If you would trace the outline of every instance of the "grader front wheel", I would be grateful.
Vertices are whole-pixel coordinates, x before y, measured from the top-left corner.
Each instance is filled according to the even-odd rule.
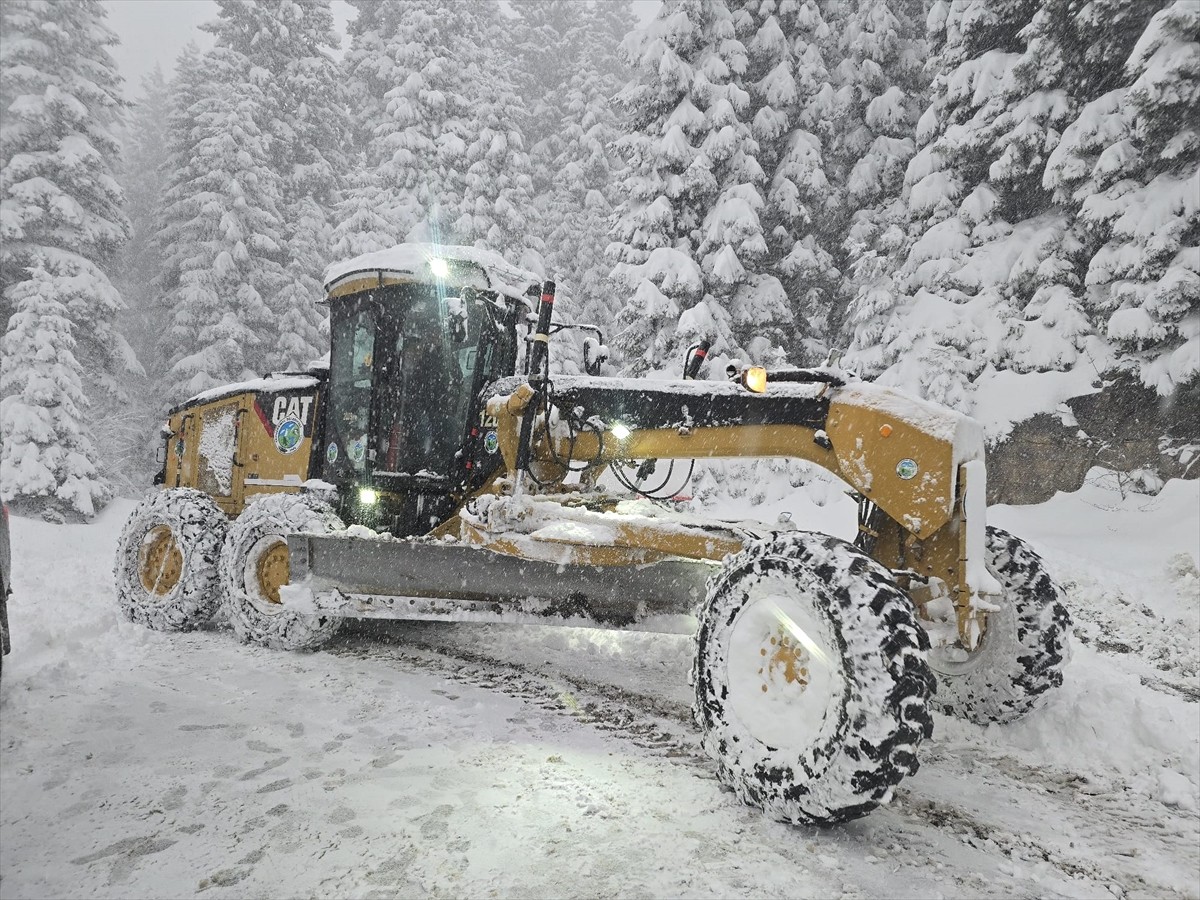
[[[287,543],[283,537],[270,536],[260,542],[261,546],[256,547],[251,555],[255,562],[256,596],[260,596],[271,604],[281,604],[280,588],[290,582],[290,569]]]
[[[286,539],[288,534],[300,532],[326,533],[343,529],[343,523],[329,505],[307,495],[281,494],[262,497],[250,504],[230,529],[223,546],[220,567],[225,609],[235,633],[243,641],[281,649],[315,649],[328,641],[340,627],[341,619],[328,616],[305,615],[289,608],[281,602],[280,588],[289,582],[290,570]]]
[[[933,730],[927,705],[934,683],[923,658],[928,639],[916,622],[909,599],[893,582],[889,572],[851,545],[825,535],[795,532],[755,543],[727,561],[710,583],[707,599],[700,612],[694,673],[695,713],[705,749],[716,759],[719,777],[743,800],[788,823],[828,824],[862,816],[886,800],[892,787],[918,768],[916,748]]]

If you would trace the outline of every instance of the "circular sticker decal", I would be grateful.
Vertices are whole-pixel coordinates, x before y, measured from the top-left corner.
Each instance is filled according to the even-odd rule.
[[[327,448],[326,455],[327,462],[331,464],[335,463],[338,459],[339,451],[336,442],[330,442]]]
[[[487,453],[494,454],[498,449],[498,436],[496,431],[489,431],[485,434],[484,441],[484,447]]]
[[[299,447],[303,438],[303,426],[300,420],[294,417],[287,417],[276,427],[274,439],[278,451],[283,454],[290,454],[296,451]]]
[[[361,464],[365,457],[365,435],[357,438],[353,441],[348,449],[348,454],[353,462],[357,464]]]
[[[904,458],[896,466],[897,475],[904,480],[909,480],[915,477],[919,468],[916,462],[910,458]]]

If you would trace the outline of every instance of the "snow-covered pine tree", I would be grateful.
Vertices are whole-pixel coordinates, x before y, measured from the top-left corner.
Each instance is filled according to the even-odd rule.
[[[336,208],[319,204],[315,197],[294,196],[283,206],[289,211],[286,220],[286,258],[281,287],[268,301],[274,320],[271,330],[275,338],[267,337],[266,368],[275,371],[299,371],[328,354],[329,340],[328,318],[318,304],[324,295],[322,277],[325,266],[332,262],[333,230],[329,221]]]
[[[168,396],[177,398],[266,371],[277,347],[277,322],[267,302],[282,289],[284,246],[279,206],[282,196],[281,180],[273,168],[268,139],[259,129],[268,100],[244,55],[220,43],[205,55],[181,59],[178,75],[179,104],[171,121],[173,181],[167,192],[163,236],[168,245],[166,302],[172,311],[172,322],[164,340],[170,367]]]
[[[1,393],[19,389],[25,397],[6,404],[4,415],[22,415],[22,422],[4,421],[2,427],[17,443],[22,465],[5,469],[0,482],[9,476],[24,478],[45,462],[36,479],[2,487],[12,497],[17,490],[34,506],[45,505],[49,514],[68,508],[88,516],[111,495],[107,477],[98,473],[88,425],[80,420],[89,404],[69,381],[68,369],[82,367],[95,409],[125,411],[128,377],[143,373],[135,354],[116,326],[124,301],[108,277],[115,255],[128,236],[128,222],[121,211],[122,193],[115,176],[119,169],[119,149],[115,134],[123,113],[119,77],[108,49],[117,39],[105,24],[105,8],[93,0],[69,4],[20,0],[0,6],[0,284],[0,321],[18,332],[3,355],[8,385]],[[29,297],[31,270],[42,271],[36,291],[51,285],[69,328],[47,323],[55,337],[34,334],[26,319],[13,314],[21,297],[29,301],[29,311],[42,308]],[[16,369],[29,354],[65,345],[74,340],[57,388],[37,378],[25,379]],[[43,395],[55,430],[35,430],[45,424],[37,415],[19,412]],[[116,441],[106,444],[104,469],[111,472],[119,462]],[[61,437],[65,442],[62,454],[49,448],[50,442]],[[40,450],[28,440],[44,439]],[[104,419],[115,427],[118,417]]]
[[[529,110],[526,137],[529,141],[536,212],[531,222],[545,246],[544,257],[546,273],[557,277],[563,313],[581,321],[607,325],[618,310],[608,276],[611,266],[604,256],[610,217],[618,199],[612,171],[620,164],[610,146],[616,135],[616,113],[609,100],[629,77],[617,54],[619,44],[634,22],[627,2],[578,3],[571,0],[520,0],[512,5],[519,17],[511,29],[520,36],[517,72],[519,88]]]
[[[998,136],[997,122],[1012,98],[1015,70],[1025,48],[1019,32],[1030,22],[1036,5],[1032,0],[954,0],[949,5],[939,0],[929,14],[928,25],[934,52],[929,65],[934,74],[931,104],[916,127],[920,149],[906,168],[904,196],[910,217],[909,239],[901,251],[896,293],[889,297],[887,287],[872,283],[860,295],[850,316],[858,334],[849,358],[859,365],[874,364],[872,373],[950,405],[970,410],[974,378],[982,371],[1008,327],[994,313],[1005,301],[1001,289],[1010,265],[971,253],[973,246],[1011,236],[1012,226],[996,220],[997,194],[987,182],[992,144]],[[972,261],[983,270],[969,271]]]
[[[163,181],[162,195],[156,208],[151,244],[160,262],[160,271],[152,286],[152,309],[149,315],[159,336],[148,368],[153,380],[164,381],[177,346],[170,332],[176,311],[172,307],[180,281],[183,264],[194,251],[183,230],[193,221],[196,205],[192,200],[191,182],[201,174],[194,153],[197,126],[193,110],[201,95],[206,79],[203,56],[195,42],[188,42],[176,60],[175,74],[168,86],[168,109],[164,142],[165,162],[162,167]]]
[[[703,136],[699,148],[719,187],[709,207],[699,211],[702,216],[696,251],[708,288],[700,304],[681,315],[676,338],[690,344],[706,339],[713,330],[713,322],[728,315],[734,340],[758,363],[778,362],[781,355],[778,347],[791,320],[782,286],[776,277],[760,272],[769,252],[760,215],[763,208],[766,175],[758,161],[759,146],[751,132],[751,96],[741,83],[749,62],[744,41],[752,20],[744,10],[716,10],[709,24],[711,50],[696,60],[691,95],[696,108],[703,114]]]
[[[762,179],[751,159],[758,146],[746,152],[737,145],[749,135],[743,116],[750,100],[736,79],[746,69],[745,48],[738,37],[735,16],[725,1],[677,0],[665,3],[654,20],[628,35],[621,49],[636,74],[616,99],[623,112],[623,134],[616,144],[626,162],[620,184],[625,199],[617,210],[609,252],[614,280],[627,291],[628,299],[618,314],[614,344],[622,353],[625,370],[631,374],[680,367],[686,347],[702,338],[711,341],[716,354],[741,353],[727,302],[752,278],[741,257],[752,263],[761,253],[761,231],[757,216],[762,202],[753,179],[739,195],[736,180],[721,176],[736,171],[736,178]],[[719,216],[709,216],[723,195]]]
[[[1066,371],[1081,363],[1092,376],[1111,354],[1089,319],[1086,307],[1085,267],[1087,253],[1077,212],[1058,202],[1043,182],[1049,158],[1056,149],[1064,129],[1081,108],[1108,89],[1156,6],[1154,2],[1130,4],[1114,0],[1095,0],[1082,9],[1070,0],[1049,0],[1041,5],[1022,34],[1028,46],[1014,72],[1014,88],[1008,110],[996,120],[999,133],[988,175],[997,193],[997,215],[1014,223],[1013,241],[1025,241],[1008,278],[1008,331],[994,366],[1019,372]]]
[[[97,455],[86,415],[88,400],[83,389],[84,369],[74,352],[77,345],[69,307],[92,297],[90,281],[68,274],[51,273],[40,256],[36,256],[26,278],[13,284],[8,295],[15,308],[0,346],[0,481],[0,498],[22,511],[38,512],[52,521],[90,517],[111,498],[110,488],[98,472]]]
[[[838,187],[828,178],[826,154],[835,114],[833,90],[825,51],[831,37],[821,9],[815,0],[766,1],[748,6],[754,17],[754,35],[750,42],[750,72],[747,79],[755,105],[753,124],[768,185],[764,215],[770,270],[778,276],[787,298],[793,336],[788,345],[794,362],[811,363],[820,361],[826,350],[830,305],[836,296],[839,272],[833,257],[837,247]]]
[[[752,103],[746,116],[758,147],[757,160],[764,172],[761,229],[767,247],[760,268],[768,275],[757,303],[739,310],[743,334],[757,319],[762,329],[774,332],[774,344],[789,351],[792,362],[817,362],[824,355],[829,307],[836,293],[838,271],[830,250],[836,247],[836,192],[826,173],[825,149],[833,118],[832,87],[823,49],[831,37],[817,0],[757,0],[746,4],[748,63],[744,81]]]
[[[130,238],[111,265],[114,283],[127,304],[118,317],[118,327],[151,377],[123,378],[121,397],[95,397],[91,406],[94,442],[100,453],[102,471],[117,494],[141,495],[158,469],[154,436],[160,421],[162,396],[156,380],[164,373],[157,352],[162,329],[169,316],[160,306],[157,285],[164,268],[155,234],[166,183],[167,123],[170,111],[170,89],[158,65],[141,80],[141,94],[135,99],[122,136],[123,155],[120,179],[126,200],[125,211],[131,226]]]
[[[705,49],[703,27],[708,5],[698,1],[663,4],[654,20],[629,35],[622,44],[622,52],[636,74],[615,99],[622,113],[622,132],[616,146],[626,163],[621,180],[621,193],[625,198],[617,210],[608,255],[614,264],[611,278],[626,291],[627,300],[617,316],[613,346],[620,351],[625,372],[639,374],[668,367],[676,350],[675,333],[680,313],[704,297],[704,277],[694,258],[698,200],[713,195],[717,185],[695,147],[704,118],[688,97],[693,76],[691,59]],[[727,335],[713,335],[713,339],[724,338],[722,349],[731,350],[732,339]]]
[[[542,243],[528,223],[534,214],[530,161],[523,138],[529,115],[515,85],[512,59],[506,39],[511,25],[495,4],[467,4],[454,58],[462,68],[462,92],[452,94],[459,105],[451,107],[441,129],[444,136],[453,135],[466,145],[466,172],[449,166],[444,175],[448,195],[459,202],[451,227],[460,241],[496,251],[510,258],[525,261],[542,251]],[[447,220],[453,215],[446,205]]]
[[[339,68],[333,56],[339,45],[328,0],[263,0],[250,4],[235,0],[217,0],[221,15],[203,28],[215,35],[217,45],[244,57],[249,66],[248,73],[268,100],[259,129],[268,134],[273,167],[284,182],[287,203],[300,196],[310,197],[323,206],[328,205],[346,165],[344,136],[348,117]]]
[[[165,167],[168,155],[168,123],[171,107],[170,87],[158,64],[141,80],[141,96],[134,101],[126,130],[121,178],[125,201],[125,211],[131,226],[130,237],[114,263],[115,280],[127,305],[119,320],[121,330],[150,374],[154,377],[162,372],[155,367],[155,351],[163,320],[162,310],[156,307],[156,287],[162,275],[161,248],[155,238],[159,224],[161,204],[167,181]]]
[[[107,48],[118,40],[105,23],[106,12],[98,0],[56,4],[42,0],[15,0],[0,5],[0,119],[0,321],[7,322],[15,306],[10,292],[27,278],[35,257],[40,256],[50,273],[76,280],[66,312],[77,329],[77,356],[89,373],[89,384],[100,390],[119,391],[123,375],[141,370],[133,353],[114,325],[123,302],[105,270],[128,235],[128,223],[121,210],[123,197],[115,176],[119,163],[119,148],[113,132],[123,112],[119,76]]]
[[[861,286],[852,313],[856,332],[853,358],[868,370],[969,410],[976,379],[997,369],[1015,372],[1071,371],[1082,365],[1089,376],[1106,364],[1108,350],[1093,336],[1084,305],[1087,253],[1075,215],[1051,176],[1042,187],[1047,166],[1054,170],[1059,136],[1079,110],[1111,87],[1115,61],[1125,58],[1154,5],[1098,0],[1081,10],[1072,0],[934,3],[928,22],[934,46],[932,103],[917,125],[917,141],[923,146],[907,167],[904,196],[910,215],[909,238],[895,258],[895,280],[868,255],[859,267],[876,278]]]
[[[399,68],[389,49],[390,38],[395,33],[404,10],[404,4],[387,0],[346,0],[356,13],[347,26],[349,45],[342,61],[341,69],[345,74],[345,93],[348,107],[353,113],[348,123],[351,141],[351,152],[361,156],[367,153],[373,139],[375,130],[386,118],[386,93],[406,78],[408,73]],[[379,162],[372,161],[372,169]]]
[[[835,62],[830,75],[836,87],[833,131],[824,154],[837,209],[827,210],[824,227],[831,252],[841,273],[840,285],[830,306],[828,330],[831,339],[843,348],[848,344],[847,314],[869,303],[874,294],[891,290],[889,257],[903,248],[908,220],[907,209],[901,198],[905,168],[915,152],[914,127],[927,102],[928,79],[925,73],[924,3],[919,0],[863,0],[859,3],[838,5],[831,10],[827,56]]]
[[[348,26],[350,44],[344,60],[349,105],[355,110],[354,142],[360,162],[337,213],[335,244],[343,248],[363,246],[376,250],[374,234],[394,235],[393,244],[403,240],[420,219],[420,210],[431,201],[431,180],[437,149],[417,110],[407,104],[393,105],[387,95],[404,83],[425,84],[423,68],[435,58],[432,51],[427,54],[420,28],[434,29],[436,21],[432,11],[395,0],[349,0],[358,13]],[[427,100],[443,105],[442,94],[426,94]],[[415,40],[392,44],[402,32]]]
[[[1135,372],[1145,385],[1165,395],[1196,379],[1200,368],[1200,112],[1200,8],[1192,3],[1101,5],[1081,16],[1097,35],[1106,35],[1104,66],[1089,66],[1110,76],[1093,86],[1093,95],[1066,129],[1045,170],[1044,183],[1078,217],[1086,265],[1086,302],[1099,331],[1114,342],[1119,367]]]
[[[870,279],[860,289],[851,314],[856,334],[851,358],[867,369],[948,404],[970,410],[976,379],[989,367],[1019,371],[1070,370],[1079,360],[1087,329],[1072,284],[1070,220],[1040,187],[1040,172],[1074,103],[1063,83],[1061,66],[1039,35],[1053,33],[1047,13],[1031,0],[956,0],[948,5],[938,0],[927,19],[934,49],[932,103],[917,125],[918,151],[906,169],[904,195],[910,217],[909,238],[897,256],[901,262],[893,285],[870,258],[859,266]]]
[[[356,164],[346,180],[346,185],[335,211],[334,219],[337,223],[333,231],[331,260],[347,259],[365,253],[390,247],[401,241],[381,211],[380,202],[382,191],[378,183],[377,172],[367,166],[364,156],[360,154]]]
[[[220,18],[204,27],[216,36],[217,44],[246,61],[240,66],[264,98],[256,121],[280,185],[279,211],[284,270],[279,290],[265,298],[274,315],[279,339],[267,342],[266,365],[273,369],[298,368],[324,352],[326,319],[315,303],[320,296],[320,275],[330,255],[334,206],[347,163],[343,145],[347,119],[338,67],[332,55],[338,45],[328,0],[271,0],[249,4],[236,0],[219,0]]]
[[[365,111],[372,115],[366,166],[382,189],[379,214],[398,238],[479,245],[515,257],[534,240],[526,220],[531,201],[528,158],[523,148],[522,129],[524,114],[499,44],[502,24],[492,4],[422,0],[379,0],[362,23],[351,28],[352,46],[347,60]]]
[[[278,315],[281,341],[269,363],[273,369],[298,369],[326,354],[328,346],[328,318],[316,303],[323,295],[321,278],[325,265],[333,261],[333,237],[338,201],[346,183],[349,158],[345,137],[349,116],[339,68],[332,55],[339,45],[328,3],[296,2],[289,0],[281,6],[282,31],[289,43],[281,49],[282,72],[276,83],[282,94],[279,108],[291,125],[275,148],[276,167],[283,180],[283,209],[286,245],[285,285],[271,304]]]
[[[619,97],[626,114],[626,135],[618,145],[629,162],[623,185],[624,197],[609,253],[616,263],[613,274],[634,296],[621,312],[618,343],[627,354],[631,371],[663,366],[665,354],[677,354],[703,334],[722,352],[743,353],[760,362],[780,362],[786,350],[794,360],[811,362],[824,349],[825,325],[839,282],[831,249],[838,246],[836,196],[825,173],[824,146],[834,132],[836,99],[824,53],[831,36],[817,0],[760,0],[737,5],[681,2],[664,5],[657,19],[631,36],[624,47],[638,75]],[[674,308],[680,310],[674,326],[669,322]]]
[[[400,243],[419,218],[413,204],[401,202],[401,193],[428,192],[418,177],[399,187],[384,183],[384,164],[392,160],[392,153],[400,156],[399,165],[414,170],[421,161],[432,170],[433,142],[424,140],[419,131],[402,138],[413,143],[412,149],[385,147],[383,137],[376,141],[376,130],[388,131],[390,119],[388,93],[408,79],[416,65],[420,47],[405,48],[412,51],[393,54],[391,46],[407,12],[413,12],[406,4],[392,0],[347,0],[358,14],[348,25],[349,47],[343,60],[348,107],[353,111],[350,127],[355,161],[334,217],[334,257],[341,259]]]

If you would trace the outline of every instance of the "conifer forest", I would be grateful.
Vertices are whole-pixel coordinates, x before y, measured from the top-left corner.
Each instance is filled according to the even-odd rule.
[[[116,494],[140,493],[154,470],[153,445],[165,409],[193,394],[265,372],[302,369],[328,350],[321,273],[330,262],[410,240],[479,246],[560,282],[564,317],[602,325],[612,351],[608,372],[636,376],[678,372],[687,347],[706,338],[714,357],[774,366],[837,365],[980,417],[997,449],[1039,415],[1073,436],[1074,399],[1090,396],[1093,419],[1132,403],[1151,413],[1115,428],[1113,442],[1141,440],[1151,451],[1124,467],[1151,489],[1166,476],[1192,476],[1200,355],[1200,4],[1189,0],[668,0],[643,23],[619,0],[356,0],[343,48],[327,0],[217,0],[210,49],[186,48],[168,79],[159,69],[136,85],[123,84],[109,51],[117,40],[99,0],[6,0],[0,7],[0,322],[3,328],[0,488],[7,503],[61,520],[91,517]]]

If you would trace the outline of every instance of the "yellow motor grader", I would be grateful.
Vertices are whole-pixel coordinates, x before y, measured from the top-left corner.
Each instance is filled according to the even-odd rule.
[[[557,624],[695,633],[695,718],[721,777],[741,798],[784,821],[826,824],[864,815],[917,767],[917,746],[932,732],[932,707],[980,722],[1007,721],[1024,713],[1062,679],[1070,623],[1058,589],[1022,540],[986,526],[984,450],[978,425],[966,416],[829,368],[777,371],[737,367],[728,380],[701,380],[707,345],[692,348],[679,380],[621,379],[597,375],[602,342],[587,338],[584,375],[550,375],[551,338],[570,327],[553,321],[554,286],[475,248],[408,244],[332,266],[325,275],[332,339],[328,366],[232,385],[191,398],[168,416],[160,489],[135,508],[120,537],[115,571],[120,605],[130,619],[159,629],[190,629],[222,609],[240,639],[274,647],[308,650],[328,641],[347,617]],[[859,502],[858,539],[852,543],[788,526],[714,520],[653,499],[676,491],[671,460],[794,456],[839,475]],[[601,486],[607,472],[628,490],[617,493]]]

